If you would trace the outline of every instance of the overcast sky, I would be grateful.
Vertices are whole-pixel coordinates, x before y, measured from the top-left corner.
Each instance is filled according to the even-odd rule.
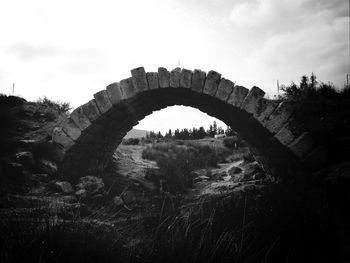
[[[43,95],[55,100],[68,101],[76,107],[90,100],[95,92],[105,88],[108,84],[130,76],[130,69],[143,65],[147,71],[156,71],[160,65],[171,69],[177,66],[178,62],[186,68],[218,71],[226,78],[246,87],[259,86],[272,96],[276,93],[276,80],[288,84],[292,81],[298,82],[301,75],[315,73],[319,80],[332,82],[339,87],[343,86],[346,76],[349,71],[349,0],[177,0],[133,0],[117,1],[61,0],[57,1],[47,0],[0,0],[0,93],[10,94],[12,90],[12,83],[15,83],[15,93],[29,100],[34,100]],[[162,131],[171,124],[181,126],[185,119],[191,124],[189,117],[203,123],[212,121],[196,111],[186,110],[182,107],[168,110],[169,120],[155,121],[157,116],[161,119],[166,115],[159,112],[145,119],[138,127],[146,129],[155,129],[149,126],[157,123]]]

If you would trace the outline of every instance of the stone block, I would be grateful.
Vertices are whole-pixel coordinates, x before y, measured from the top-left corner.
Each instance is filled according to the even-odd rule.
[[[106,90],[102,90],[94,94],[95,101],[100,112],[100,113],[104,113],[111,109],[113,106],[109,98],[108,94]]]
[[[181,70],[180,83],[180,87],[183,88],[191,88],[192,72],[192,71],[187,69],[183,69]]]
[[[221,76],[221,74],[215,71],[209,71],[207,75],[203,91],[204,94],[209,94],[207,95],[215,96],[216,93],[220,82]]]
[[[280,141],[283,145],[287,146],[288,145],[296,139],[302,134],[302,129],[301,125],[297,123],[294,119],[290,118],[287,122],[281,129],[281,130],[276,133],[275,138]]]
[[[152,90],[157,89],[159,88],[158,73],[156,72],[149,72],[145,74],[147,75],[146,76],[148,83],[149,89]]]
[[[170,85],[170,74],[168,70],[165,68],[162,67],[158,68],[158,73],[159,87],[162,88],[168,88]]]
[[[233,91],[230,96],[228,100],[227,101],[228,103],[234,105],[232,106],[240,107],[243,101],[248,94],[249,93],[249,89],[245,88],[246,87],[236,85],[236,86],[233,87]]]
[[[201,93],[203,92],[204,84],[205,86],[206,76],[206,72],[196,69],[193,71],[192,78],[191,89],[196,92]]]
[[[287,121],[289,119],[293,112],[293,108],[291,104],[292,103],[287,102],[283,101],[285,102],[281,102],[268,118],[264,121],[261,123],[272,133],[277,133]]]
[[[64,132],[62,127],[56,127],[53,129],[52,136],[52,140],[56,143],[61,145],[67,150],[74,145],[74,141]]]
[[[170,87],[175,88],[181,87],[180,86],[181,70],[180,68],[177,68],[173,69],[170,73]]]
[[[249,113],[254,114],[258,112],[259,106],[259,100],[263,98],[265,94],[265,92],[258,87],[255,86],[251,88],[249,92],[245,98],[242,103],[241,108]]]
[[[148,86],[145,69],[143,67],[139,67],[139,68],[132,69],[131,72],[133,85],[136,92],[137,93],[144,91],[149,89]]]
[[[64,132],[73,140],[75,141],[80,137],[81,133],[81,131],[73,121],[71,118],[67,118],[67,120],[61,124],[61,128],[62,127]]]
[[[120,81],[120,88],[122,93],[123,99],[128,99],[136,95],[136,92],[133,85],[132,78],[128,78]]]
[[[262,122],[266,120],[273,112],[276,109],[280,102],[263,98],[259,102],[259,108],[258,114],[255,114],[254,117],[260,122]]]
[[[120,83],[118,82],[114,83],[113,83],[107,86],[106,88],[109,99],[113,105],[117,105],[122,99],[122,93],[120,89]]]
[[[101,115],[94,99],[92,100],[91,100],[87,103],[83,105],[82,104],[82,109],[85,116],[87,116],[90,121],[91,122],[92,122],[98,119],[100,116]]]
[[[290,144],[289,143],[288,147],[294,154],[300,158],[304,157],[313,149],[314,145],[314,143],[310,135],[306,132],[303,133],[303,134],[296,139]]]
[[[84,130],[91,125],[91,123],[89,119],[84,115],[82,106],[81,106],[77,108],[70,114],[70,117],[72,120],[82,132]]]
[[[221,100],[226,102],[228,99],[233,90],[234,83],[228,79],[222,78],[218,87],[218,88],[217,92],[215,96]]]

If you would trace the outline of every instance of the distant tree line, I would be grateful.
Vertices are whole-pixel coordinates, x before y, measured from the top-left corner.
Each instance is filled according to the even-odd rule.
[[[189,140],[193,140],[202,139],[206,137],[213,137],[216,135],[220,134],[224,134],[228,136],[236,135],[236,131],[235,133],[228,125],[226,129],[221,128],[223,127],[218,127],[216,121],[214,121],[212,125],[211,124],[207,130],[205,130],[203,126],[202,126],[198,128],[193,127],[192,129],[183,128],[185,129],[177,129],[174,131],[170,130],[163,135],[160,131],[156,132],[152,131],[146,133],[146,139],[154,140],[157,139],[170,139]]]

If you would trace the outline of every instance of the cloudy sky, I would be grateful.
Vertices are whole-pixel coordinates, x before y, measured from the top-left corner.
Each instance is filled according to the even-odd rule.
[[[0,92],[7,94],[12,93],[12,83],[15,83],[15,93],[29,100],[34,100],[44,95],[55,100],[68,101],[76,107],[90,100],[93,94],[111,83],[130,76],[130,69],[143,65],[147,71],[156,71],[159,66],[164,66],[171,70],[179,64],[190,69],[215,70],[221,73],[224,77],[249,88],[254,85],[261,87],[272,97],[276,92],[276,80],[288,84],[292,81],[299,81],[300,75],[314,73],[320,80],[333,82],[337,86],[342,86],[349,71],[349,0],[164,0],[100,0],[96,1],[82,0],[0,0]],[[195,119],[204,124],[213,121],[198,112],[182,108],[168,109],[168,121],[156,121],[166,116],[161,111],[146,118],[138,127],[147,129],[156,123],[162,131],[170,125],[192,127]]]

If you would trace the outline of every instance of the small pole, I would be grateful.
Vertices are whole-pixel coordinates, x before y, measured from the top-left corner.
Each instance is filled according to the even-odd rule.
[[[347,83],[346,87],[349,87],[349,74],[347,74]]]
[[[12,94],[14,94],[15,88],[15,83],[13,83],[12,88]]]
[[[277,94],[279,98],[279,80],[277,78]]]

